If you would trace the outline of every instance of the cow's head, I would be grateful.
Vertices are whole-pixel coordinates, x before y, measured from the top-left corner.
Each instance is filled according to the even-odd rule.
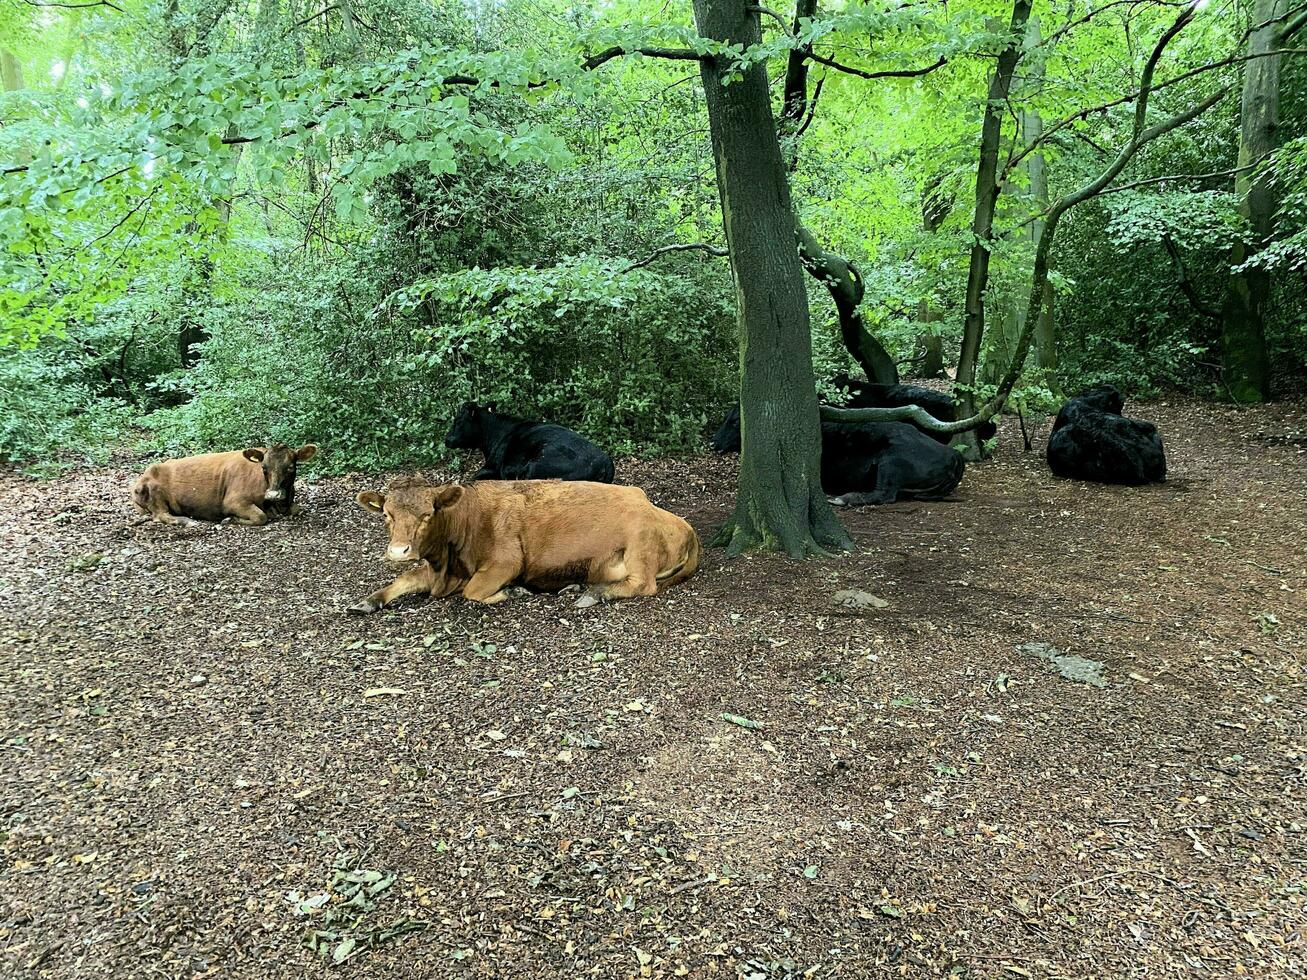
[[[1121,415],[1124,408],[1124,398],[1116,387],[1110,384],[1100,384],[1087,389],[1077,396],[1080,401],[1094,409],[1114,415]]]
[[[243,454],[245,459],[262,465],[265,482],[264,500],[268,502],[285,501],[293,497],[297,463],[313,459],[319,448],[313,444],[307,444],[296,449],[283,443],[275,443],[266,449],[257,447],[246,449]]]
[[[366,510],[384,516],[389,536],[386,559],[395,562],[405,562],[436,554],[445,549],[437,539],[445,533],[446,523],[438,519],[443,511],[455,504],[464,492],[463,487],[454,485],[435,487],[415,479],[403,479],[392,484],[388,492],[365,491],[357,495],[356,502]]]
[[[479,406],[474,402],[470,401],[464,404],[455,416],[445,440],[445,447],[450,448],[480,448],[482,439],[482,421],[488,410]]]

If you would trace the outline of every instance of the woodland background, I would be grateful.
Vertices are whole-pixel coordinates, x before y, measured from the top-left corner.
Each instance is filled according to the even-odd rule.
[[[322,442],[324,470],[377,469],[438,461],[451,410],[468,397],[575,427],[618,454],[694,451],[737,394],[735,299],[727,260],[697,245],[724,245],[702,80],[696,63],[634,53],[697,39],[689,4],[412,0],[174,0],[76,4],[7,0],[0,7],[0,170],[0,457],[36,470],[104,458],[118,446],[177,452],[273,440]],[[1002,113],[998,199],[977,395],[1005,372],[1030,286],[1034,219],[1054,199],[1098,174],[1130,132],[1133,93],[1154,43],[1184,5],[1148,0],[1036,3],[1019,38],[1010,35],[1011,4],[954,0],[947,4],[836,4],[763,12],[764,42],[739,57],[768,63],[777,117],[786,56],[798,47],[811,53],[808,103],[798,127],[782,133],[796,215],[827,249],[855,264],[863,279],[862,320],[906,375],[937,376],[956,363],[963,325],[982,124],[997,56],[1013,40],[1022,53]],[[1303,9],[1283,0],[1212,0],[1168,46],[1159,64],[1152,111],[1173,114],[1226,87],[1228,94],[1187,124],[1142,148],[1108,192],[1065,214],[1052,252],[1053,317],[1008,407],[1054,408],[1060,393],[1108,380],[1136,398],[1171,389],[1246,402],[1298,386],[1307,356],[1307,91],[1304,59],[1256,49],[1293,51]],[[1223,371],[1222,331],[1232,287],[1259,275],[1268,293],[1258,309],[1270,379],[1250,389]],[[852,369],[827,292],[809,280],[816,376]],[[1249,70],[1273,63],[1274,145],[1248,155]],[[1252,187],[1271,199],[1263,228],[1247,205]],[[617,45],[625,54],[592,67],[593,55]]]

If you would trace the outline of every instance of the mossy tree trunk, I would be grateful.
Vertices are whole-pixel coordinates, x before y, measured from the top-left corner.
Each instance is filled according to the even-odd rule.
[[[742,77],[723,86],[723,66],[711,58],[701,62],[724,228],[736,294],[740,349],[741,453],[736,508],[717,538],[733,554],[756,548],[780,551],[795,558],[852,547],[852,541],[836,519],[820,485],[820,426],[813,375],[807,298],[795,240],[795,225],[784,163],[770,105],[765,65],[755,63]],[[761,38],[758,12],[744,0],[694,0],[695,21],[701,36],[746,46],[757,44]]]
[[[1250,224],[1252,241],[1237,240],[1230,256],[1231,272],[1222,309],[1220,338],[1222,378],[1231,397],[1238,402],[1261,402],[1270,397],[1270,367],[1266,345],[1264,320],[1271,289],[1270,275],[1257,265],[1243,270],[1237,267],[1253,258],[1271,236],[1278,202],[1274,188],[1258,169],[1241,170],[1236,178],[1236,192],[1240,199],[1240,210]],[[1280,46],[1287,33],[1281,23],[1287,0],[1256,0],[1252,14],[1254,29],[1250,35],[1242,95],[1239,167],[1254,167],[1278,147],[1279,134],[1280,56],[1265,54]]]

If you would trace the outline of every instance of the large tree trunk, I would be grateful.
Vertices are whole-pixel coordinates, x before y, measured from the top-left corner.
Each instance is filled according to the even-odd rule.
[[[853,545],[835,517],[820,485],[820,427],[811,360],[811,340],[803,272],[794,243],[795,225],[784,165],[770,104],[765,66],[759,62],[730,84],[722,85],[722,66],[706,58],[701,64],[725,233],[736,292],[740,345],[742,450],[735,512],[718,537],[732,555],[754,547],[779,550],[795,558]],[[702,36],[745,46],[759,43],[761,36],[758,14],[745,0],[694,0],[695,21]]]
[[[1222,375],[1227,390],[1236,402],[1259,402],[1270,397],[1270,371],[1265,339],[1264,317],[1271,286],[1269,275],[1260,266],[1230,273],[1222,313],[1221,340]],[[1282,34],[1279,19],[1285,9],[1285,0],[1255,0],[1252,16],[1253,25],[1264,25],[1250,34],[1248,54],[1254,58],[1246,63],[1241,108],[1241,134],[1238,166],[1248,167],[1264,160],[1278,145],[1280,56],[1260,56],[1276,47]],[[1252,242],[1237,241],[1229,258],[1233,268],[1255,256],[1271,235],[1278,202],[1275,190],[1257,170],[1243,170],[1236,176],[1236,191],[1241,199],[1240,210],[1251,226]]]
[[[974,415],[976,400],[974,389],[985,324],[985,296],[989,278],[990,250],[998,194],[997,173],[1002,121],[1025,27],[1031,11],[1031,0],[1015,0],[1011,20],[1009,41],[998,57],[995,72],[990,82],[982,129],[975,197],[975,212],[972,225],[973,238],[966,291],[964,329],[956,381],[961,405],[958,417]],[[974,430],[959,434],[958,441],[968,459],[980,458],[980,446]]]

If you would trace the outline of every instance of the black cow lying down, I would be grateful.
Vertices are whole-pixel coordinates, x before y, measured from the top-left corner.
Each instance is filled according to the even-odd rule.
[[[481,449],[485,458],[485,465],[472,479],[515,480],[556,479],[613,483],[615,465],[603,450],[577,433],[560,425],[527,421],[467,402],[459,410],[444,443],[448,448]]]
[[[831,377],[831,384],[849,392],[848,397],[839,403],[839,407],[856,408],[900,407],[915,405],[922,407],[929,415],[943,422],[952,422],[958,419],[958,407],[949,394],[921,386],[908,384],[880,384],[859,380],[842,374]],[[997,433],[997,425],[991,420],[979,425],[976,430],[980,439],[988,440]],[[942,443],[949,443],[952,437],[947,434],[925,432],[928,436]]]
[[[853,506],[891,503],[897,500],[937,500],[948,496],[962,480],[965,464],[960,453],[928,437],[912,425],[898,422],[840,423],[822,422],[822,487],[837,505]]]
[[[822,422],[822,487],[839,505],[881,504],[910,499],[933,500],[948,496],[961,481],[966,466],[961,455],[947,446],[933,440],[911,425],[897,422],[845,423]],[[718,452],[740,451],[739,409],[737,405],[726,417],[713,440],[713,449]]]
[[[1047,460],[1054,474],[1060,477],[1123,485],[1138,485],[1166,480],[1166,463],[1162,440],[1153,423],[1123,417],[1124,398],[1112,385],[1099,385],[1064,403],[1057,416],[1047,445]]]

